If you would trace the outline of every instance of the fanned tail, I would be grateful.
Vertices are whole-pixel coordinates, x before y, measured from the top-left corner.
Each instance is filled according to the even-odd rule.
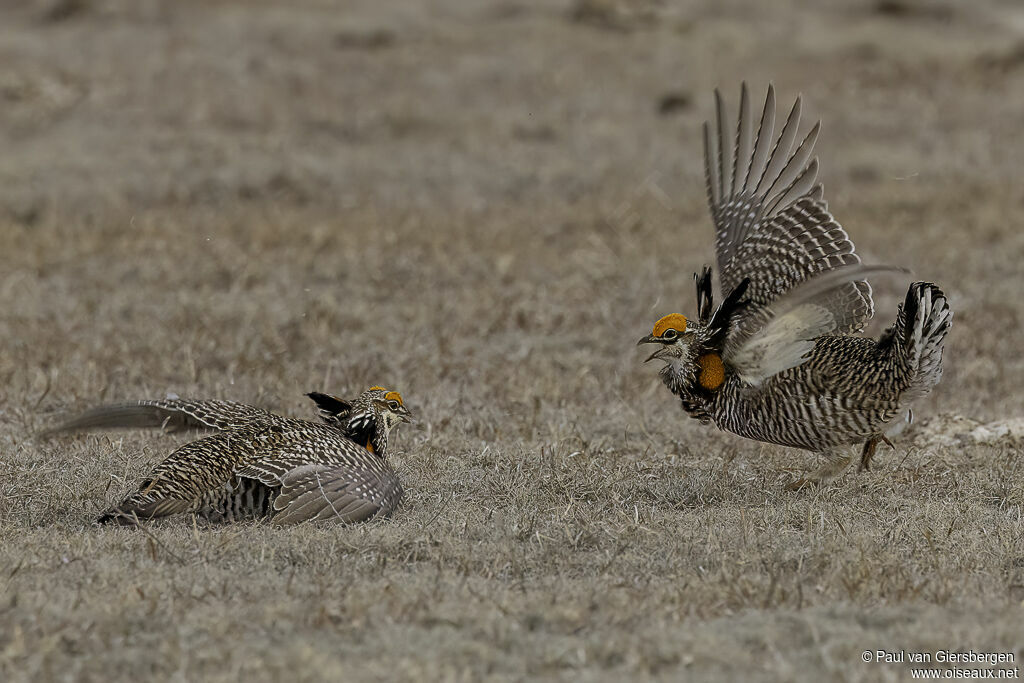
[[[911,285],[904,301],[899,308],[895,324],[882,335],[879,346],[893,353],[906,372],[906,387],[901,395],[902,400],[908,402],[924,396],[940,380],[942,372],[941,362],[945,337],[950,329],[953,314],[944,293],[936,285],[926,282],[916,282]]]

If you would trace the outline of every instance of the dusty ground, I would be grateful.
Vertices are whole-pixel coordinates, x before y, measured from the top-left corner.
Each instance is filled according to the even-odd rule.
[[[399,3],[159,2],[66,0],[0,8],[0,679],[143,680],[645,679],[906,680],[908,665],[861,663],[863,649],[1014,651],[1024,655],[1024,466],[1020,461],[1022,277],[1024,8],[1010,0],[970,3],[912,0],[764,3],[459,2]],[[815,462],[805,454],[746,442],[687,421],[633,344],[660,314],[693,308],[691,273],[712,258],[710,225],[704,206],[699,129],[717,84],[733,99],[744,78],[760,93],[770,79],[786,103],[802,90],[809,115],[826,121],[819,147],[828,198],[867,261],[903,264],[945,288],[957,312],[942,385],[917,410],[919,421],[874,468],[814,492],[788,493],[783,484]],[[107,400],[177,394],[246,400],[293,414],[312,414],[301,394],[313,388],[351,394],[374,382],[401,389],[420,422],[399,432],[395,459],[410,495],[391,522],[358,528],[236,526],[209,530],[179,519],[137,531],[91,527],[89,520],[183,438],[131,431],[37,443],[30,436],[61,412]],[[877,330],[892,319],[905,282],[879,282]]]

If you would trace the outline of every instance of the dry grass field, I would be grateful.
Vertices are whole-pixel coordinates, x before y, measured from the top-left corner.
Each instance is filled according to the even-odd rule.
[[[0,680],[209,680],[910,680],[909,664],[862,663],[863,650],[1014,652],[1024,657],[1024,499],[1022,359],[1024,10],[1017,1],[871,0],[812,2],[437,0],[431,2],[48,0],[0,7]],[[873,466],[813,491],[787,492],[784,484],[817,465],[809,454],[748,442],[687,419],[634,344],[661,314],[694,309],[692,273],[714,258],[702,176],[700,123],[711,114],[715,85],[733,102],[744,79],[759,93],[772,80],[782,105],[803,92],[808,118],[825,120],[818,147],[829,204],[869,263],[897,263],[944,287],[956,312],[942,385],[916,408],[917,420]],[[302,393],[316,388],[348,395],[376,382],[401,390],[418,423],[398,430],[393,457],[409,495],[391,521],[358,527],[199,526],[184,517],[131,530],[92,527],[91,520],[188,435],[114,432],[41,441],[32,435],[65,412],[111,400],[178,395],[243,400],[294,415],[314,415]],[[890,322],[908,281],[878,281],[873,335]]]

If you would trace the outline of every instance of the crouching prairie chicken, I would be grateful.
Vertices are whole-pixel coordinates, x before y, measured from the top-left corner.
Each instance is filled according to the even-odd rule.
[[[860,466],[866,470],[889,424],[906,414],[911,403],[928,393],[940,379],[943,344],[953,317],[942,290],[929,282],[912,283],[894,321],[878,340],[856,336],[873,313],[871,290],[864,277],[885,267],[864,267],[845,231],[828,211],[817,176],[818,162],[811,157],[820,122],[796,145],[801,106],[798,98],[775,140],[775,93],[769,87],[757,129],[744,84],[734,142],[721,97],[716,90],[717,134],[704,125],[706,186],[716,234],[716,254],[724,303],[714,309],[710,267],[697,276],[697,318],[675,313],[662,317],[639,343],[659,346],[649,358],[665,362],[659,376],[692,417],[749,439],[819,452],[827,461],[816,473],[790,487],[835,478],[851,461],[850,445],[863,443]]]
[[[352,523],[390,515],[403,496],[402,486],[386,459],[389,431],[412,416],[397,392],[374,386],[351,401],[316,392],[308,394],[319,406],[321,422],[284,417],[247,404],[216,400],[147,400],[97,407],[48,431],[44,435],[90,429],[155,427],[217,430],[215,434],[183,445],[161,462],[123,502],[102,514],[97,521],[125,524],[189,511],[213,522],[269,517],[278,526],[314,519],[337,519]]]

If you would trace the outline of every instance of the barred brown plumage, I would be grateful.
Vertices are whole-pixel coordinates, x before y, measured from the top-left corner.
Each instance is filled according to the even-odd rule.
[[[214,400],[147,400],[95,408],[50,430],[44,434],[102,428],[170,426],[176,428],[215,429],[217,433],[183,445],[155,467],[136,491],[96,520],[124,524],[189,511],[212,521],[232,521],[244,518],[270,517],[276,525],[292,524],[312,519],[337,518],[350,523],[391,515],[404,493],[396,474],[386,460],[389,431],[411,416],[399,393],[373,386],[351,402],[315,391],[308,395],[318,404],[322,423],[284,417],[247,404]]]
[[[711,269],[697,277],[698,321],[675,313],[662,318],[640,342],[660,345],[647,360],[660,359],[666,362],[659,375],[692,417],[750,439],[825,453],[828,462],[801,484],[836,477],[851,461],[843,447],[863,442],[861,466],[866,469],[887,427],[940,380],[943,344],[953,316],[942,290],[928,282],[912,283],[894,323],[878,341],[856,336],[873,313],[871,290],[864,278],[880,268],[863,266],[848,235],[828,211],[821,184],[816,182],[818,163],[810,157],[821,124],[816,124],[791,153],[799,125],[801,102],[798,98],[774,143],[775,93],[770,85],[756,132],[746,85],[742,85],[735,145],[721,98],[716,90],[717,131],[704,124],[706,188],[716,233],[716,253],[725,302],[712,312]]]

